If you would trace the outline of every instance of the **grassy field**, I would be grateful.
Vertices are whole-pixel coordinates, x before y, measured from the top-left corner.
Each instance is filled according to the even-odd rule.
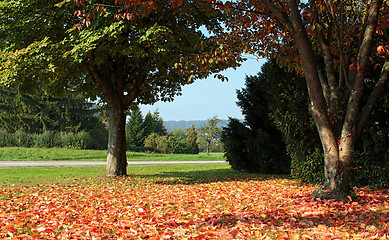
[[[309,196],[317,186],[303,184],[286,176],[275,176],[234,172],[227,163],[214,165],[199,165],[128,167],[128,176],[119,178],[104,178],[105,167],[18,168],[0,169],[0,239],[263,239],[267,240],[278,239],[389,239],[389,190],[354,189],[357,196],[352,202],[323,201]]]
[[[71,161],[102,161],[106,160],[107,150],[84,150],[60,148],[52,148],[48,149],[42,148],[22,148],[13,147],[9,148],[0,148],[0,161]],[[128,152],[127,155],[128,161],[197,161],[206,160],[210,161],[215,160],[224,160],[222,153],[211,153],[209,156],[203,153],[197,154],[167,154],[145,153]]]
[[[16,168],[0,169],[0,187],[15,185],[16,186],[33,186],[45,184],[71,184],[75,182],[82,183],[87,178],[97,178],[105,174],[105,167],[47,167],[45,168]],[[215,165],[169,165],[159,166],[137,167],[127,167],[127,174],[131,177],[154,180],[165,182],[193,182],[208,181],[207,179],[221,180],[223,179],[240,176],[256,176],[250,174],[242,175],[235,172],[226,164],[219,164]]]

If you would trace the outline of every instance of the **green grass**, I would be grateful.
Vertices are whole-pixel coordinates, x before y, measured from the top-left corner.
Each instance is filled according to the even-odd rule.
[[[107,150],[84,150],[60,148],[26,148],[10,147],[8,148],[0,148],[0,161],[102,161],[106,160]],[[215,160],[224,160],[222,153],[211,153],[209,156],[203,153],[197,154],[167,154],[145,153],[127,152],[127,160],[130,161],[195,161],[206,160],[210,161]]]
[[[169,165],[159,166],[137,167],[128,167],[127,171],[129,176],[138,179],[148,179],[158,183],[171,184],[182,183],[186,184],[203,183],[218,181],[228,181],[236,179],[250,179],[260,177],[265,177],[257,174],[238,173],[232,170],[228,164],[218,164],[214,165]],[[8,185],[23,186],[31,186],[45,184],[71,184],[76,182],[82,184],[84,180],[92,178],[99,179],[104,179],[105,167],[64,167],[56,168],[52,167],[50,168],[18,168],[0,169],[0,187]]]

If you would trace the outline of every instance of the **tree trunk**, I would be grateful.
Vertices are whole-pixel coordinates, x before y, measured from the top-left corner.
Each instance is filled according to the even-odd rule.
[[[106,174],[108,176],[123,176],[127,175],[126,168],[127,168],[126,149],[125,127],[125,123],[126,117],[123,109],[120,104],[114,104],[110,103],[112,104],[108,104],[109,113],[108,136],[107,161]]]
[[[349,183],[349,177],[351,168],[352,152],[353,148],[343,149],[340,148],[338,156],[333,156],[325,153],[325,179],[324,183],[317,188],[311,195],[312,197],[324,199],[334,199],[342,201],[347,201],[351,190]],[[350,147],[353,147],[353,144],[351,143]],[[325,145],[329,143],[322,143]],[[350,139],[346,141],[351,141]]]
[[[329,121],[327,110],[328,106],[325,100],[322,87],[318,73],[318,69],[313,51],[306,31],[303,25],[296,1],[290,0],[288,6],[290,13],[289,17],[293,26],[292,33],[294,39],[295,39],[298,50],[301,57],[303,67],[310,101],[310,112],[317,128],[322,145],[324,154],[325,172],[325,183],[313,192],[312,196],[325,199],[332,198],[339,200],[345,200],[348,194],[348,190],[351,155],[352,151],[340,153],[339,143],[338,142],[332,126]],[[353,146],[353,142],[348,142],[348,146]],[[352,138],[344,141],[352,141]]]
[[[209,155],[210,155],[210,144],[212,144],[208,141],[207,140],[207,145],[206,154]]]

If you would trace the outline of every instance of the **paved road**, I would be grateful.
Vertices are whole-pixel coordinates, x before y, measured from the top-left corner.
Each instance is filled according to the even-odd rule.
[[[105,166],[107,161],[0,161],[0,168],[15,167],[31,167],[64,166]],[[140,166],[163,165],[185,165],[206,164],[223,164],[228,163],[225,161],[128,161],[128,166]]]

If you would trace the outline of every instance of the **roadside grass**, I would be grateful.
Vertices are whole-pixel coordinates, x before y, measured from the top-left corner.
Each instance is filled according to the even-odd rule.
[[[33,148],[11,147],[7,147],[5,148],[0,148],[0,161],[106,161],[107,150],[85,150],[61,148]],[[128,161],[198,161],[205,160],[209,161],[216,160],[225,160],[222,153],[213,153],[207,156],[205,153],[195,154],[169,154],[149,153],[127,152],[127,157]]]

